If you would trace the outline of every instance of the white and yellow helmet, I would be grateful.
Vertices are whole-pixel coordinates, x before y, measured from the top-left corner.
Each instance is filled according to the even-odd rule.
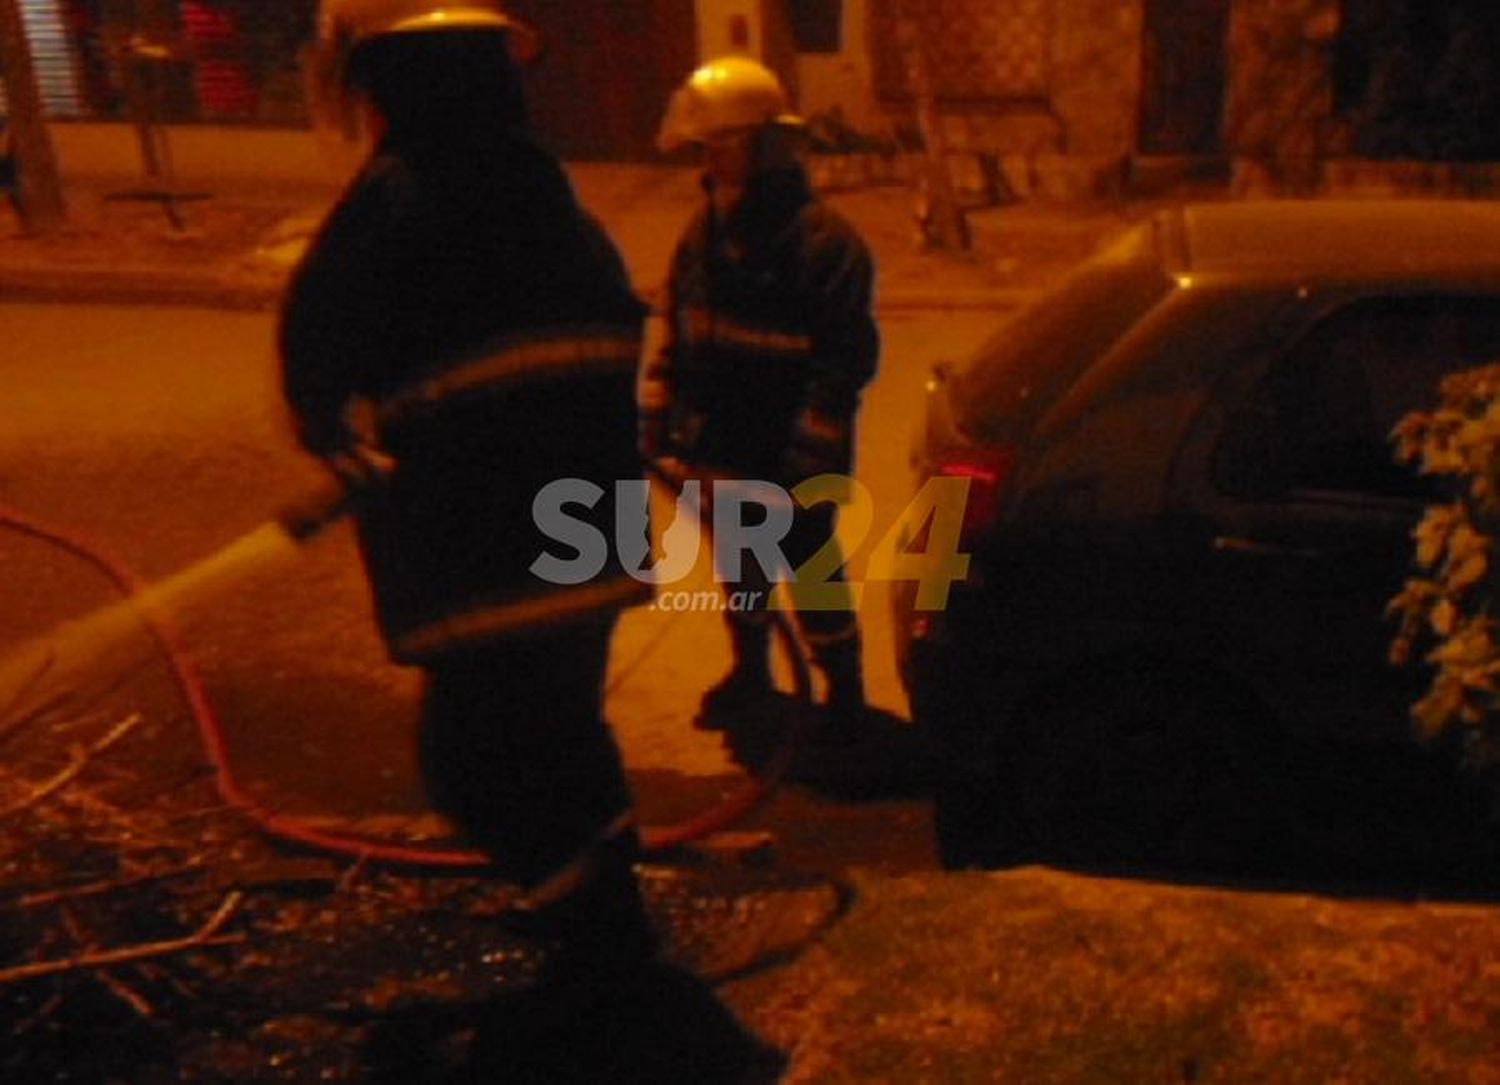
[[[692,143],[698,143],[720,134],[767,125],[801,126],[801,118],[790,112],[788,99],[780,80],[765,66],[747,57],[731,56],[711,61],[696,69],[672,96],[657,136],[657,147],[664,152],[670,152]]]
[[[360,160],[370,141],[356,88],[350,86],[350,59],[360,46],[380,37],[450,31],[503,32],[507,49],[515,62],[525,64],[540,54],[540,38],[530,26],[506,12],[499,0],[321,0],[318,16],[317,36],[305,58],[308,100],[315,130],[326,157],[337,173],[346,175]]]
[[[531,28],[505,11],[500,3],[488,0],[324,0],[319,9],[318,31],[320,44],[346,48],[381,35],[453,30],[496,30],[506,32],[516,59],[523,61],[533,58],[538,46],[537,36]]]

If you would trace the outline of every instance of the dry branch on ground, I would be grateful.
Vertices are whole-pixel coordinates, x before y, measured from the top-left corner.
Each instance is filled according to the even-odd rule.
[[[242,901],[244,895],[236,891],[229,893],[217,910],[193,933],[185,937],[131,945],[57,960],[39,961],[0,970],[0,986],[83,969],[96,969],[176,954],[200,948],[230,944],[244,940],[243,934],[219,935],[220,931]]]

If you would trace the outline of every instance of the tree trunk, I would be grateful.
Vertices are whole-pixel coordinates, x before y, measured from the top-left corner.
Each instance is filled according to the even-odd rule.
[[[0,71],[3,75],[9,110],[10,151],[15,161],[19,210],[24,228],[33,234],[48,234],[62,226],[67,215],[54,151],[42,113],[42,104],[31,53],[17,0],[0,0]]]
[[[905,65],[908,85],[913,96],[918,124],[925,150],[924,164],[920,174],[922,193],[917,212],[924,240],[935,247],[967,250],[972,242],[965,215],[957,200],[948,167],[947,148],[930,76],[920,11],[920,0],[902,0],[897,7],[897,35]]]

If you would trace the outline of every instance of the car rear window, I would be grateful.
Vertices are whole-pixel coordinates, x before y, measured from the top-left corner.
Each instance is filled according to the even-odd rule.
[[[1085,370],[1168,293],[1173,283],[1158,259],[1153,225],[1135,227],[1070,274],[1064,282],[1015,316],[981,348],[949,384],[955,422],[966,435],[977,440],[1006,439],[1022,434],[1048,406],[1056,402]]]

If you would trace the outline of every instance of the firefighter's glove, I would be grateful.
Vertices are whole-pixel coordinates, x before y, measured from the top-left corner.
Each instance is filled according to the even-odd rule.
[[[670,455],[663,455],[648,460],[648,471],[673,491],[680,494],[686,481],[694,475],[692,467],[677,457]]]
[[[801,412],[793,428],[789,445],[783,457],[783,466],[788,479],[799,480],[827,473],[844,473],[849,469],[851,429],[848,420],[808,407]]]
[[[396,464],[394,457],[366,443],[355,443],[326,455],[324,459],[328,467],[350,493],[362,493],[378,488],[393,474]]]

